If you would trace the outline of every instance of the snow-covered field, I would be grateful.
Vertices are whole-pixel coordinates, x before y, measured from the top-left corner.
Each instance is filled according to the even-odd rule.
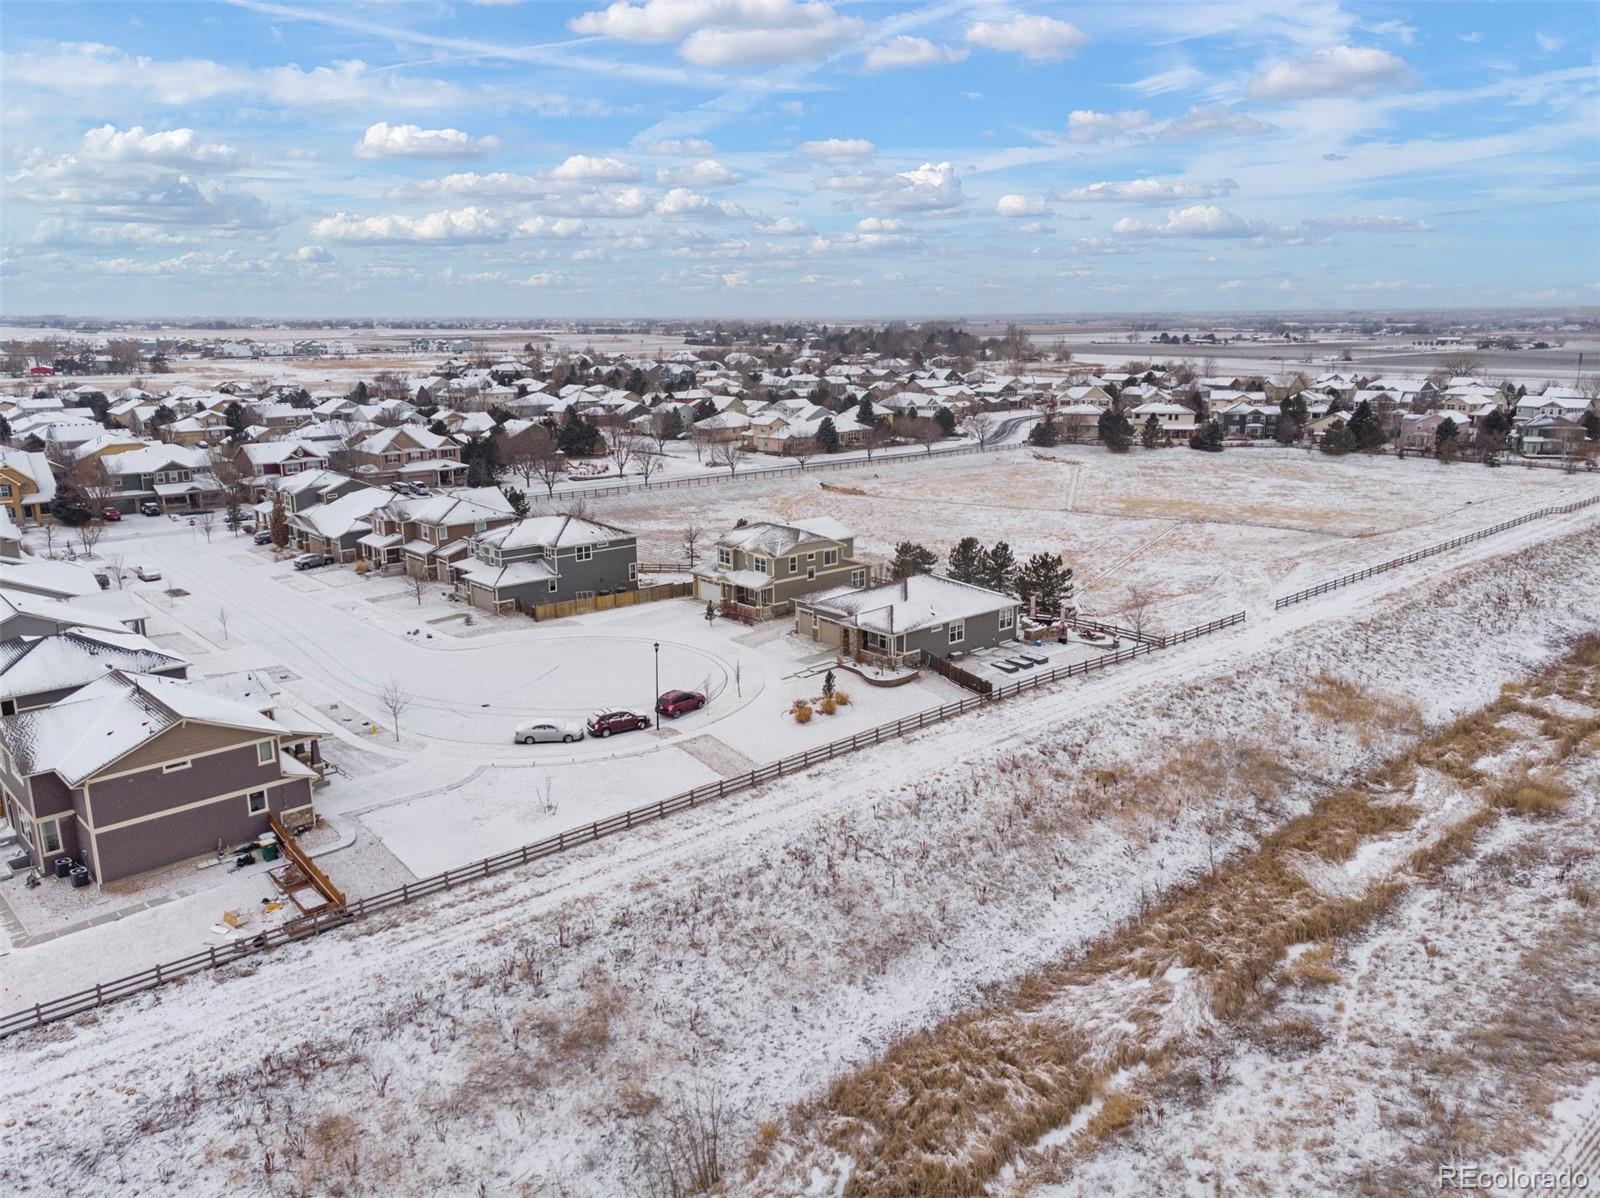
[[[1556,654],[1571,635],[1600,625],[1600,536],[1592,513],[1539,522],[1275,616],[1261,610],[1288,579],[1339,573],[1341,545],[1370,562],[1462,530],[1460,509],[1493,503],[1472,527],[1572,495],[1569,479],[1461,469],[1463,478],[1396,494],[1390,516],[1403,532],[1354,538],[1270,525],[1216,522],[1239,552],[1226,560],[1169,537],[1135,558],[1153,572],[1162,558],[1237,574],[1221,591],[1250,600],[1247,626],[882,746],[616,840],[395,912],[350,930],[7,1044],[15,1102],[0,1157],[22,1194],[54,1184],[23,1162],[70,1160],[79,1183],[101,1193],[145,1193],[178,1183],[197,1195],[243,1189],[353,1193],[647,1193],[642,1146],[684,1095],[718,1091],[727,1115],[723,1157],[735,1182],[755,1131],[912,1030],[980,1001],[991,986],[1090,943],[1158,893],[1236,852],[1405,741],[1419,718],[1436,723],[1472,708]],[[1331,724],[1297,697],[1307,680],[1329,674],[1384,700],[1381,719],[1355,727]],[[870,548],[905,535],[937,543],[925,498],[920,514],[883,502],[852,521]],[[1149,541],[1125,534],[1128,517],[1077,515],[1100,570]],[[1383,461],[1306,485],[1299,507],[1334,507],[1377,486]],[[1235,465],[1226,454],[1212,476],[1168,480],[1210,500]],[[754,486],[715,489],[758,514],[780,498]],[[991,529],[1028,548],[1004,506],[969,530]],[[935,479],[926,494],[974,494]],[[335,691],[337,669],[314,684]]]

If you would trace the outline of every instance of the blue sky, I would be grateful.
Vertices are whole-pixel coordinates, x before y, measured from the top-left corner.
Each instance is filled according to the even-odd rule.
[[[1600,5],[1526,3],[1350,4],[1257,0],[1098,4],[825,2],[821,0],[620,0],[616,3],[8,3],[0,30],[0,223],[6,313],[872,316],[974,313],[1574,305],[1600,301]]]

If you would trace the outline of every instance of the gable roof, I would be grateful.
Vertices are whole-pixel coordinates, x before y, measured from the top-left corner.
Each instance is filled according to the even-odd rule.
[[[854,627],[887,634],[905,633],[1020,605],[1014,597],[940,575],[918,574],[897,581],[859,589],[840,587],[803,598],[799,602]]]
[[[0,699],[82,687],[104,676],[110,670],[120,669],[144,673],[184,667],[189,663],[184,658],[164,652],[143,636],[131,633],[95,632],[74,630],[51,636],[14,638],[0,643]]]

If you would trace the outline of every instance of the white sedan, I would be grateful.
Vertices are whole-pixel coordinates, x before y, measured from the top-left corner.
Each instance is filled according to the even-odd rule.
[[[555,742],[570,743],[584,738],[584,729],[580,724],[563,721],[538,721],[519,725],[515,730],[513,737],[514,744],[527,744]]]

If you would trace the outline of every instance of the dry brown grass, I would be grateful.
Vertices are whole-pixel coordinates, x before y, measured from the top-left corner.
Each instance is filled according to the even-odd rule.
[[[1493,806],[1525,816],[1549,816],[1560,811],[1572,794],[1571,788],[1558,778],[1547,773],[1535,774],[1525,764],[1513,775],[1489,788],[1489,799]]]
[[[1423,727],[1421,709],[1415,701],[1405,697],[1381,693],[1325,672],[1310,678],[1305,685],[1302,695],[1308,713],[1314,718],[1355,736],[1362,745],[1371,744],[1378,732],[1415,736]]]
[[[1370,925],[1411,883],[1459,859],[1497,809],[1485,806],[1409,857],[1405,870],[1353,897],[1322,894],[1306,880],[1305,858],[1345,861],[1361,843],[1414,826],[1419,812],[1398,798],[1426,766],[1471,787],[1486,782],[1476,763],[1529,734],[1508,717],[1529,710],[1527,693],[1511,690],[1484,709],[1438,730],[1372,773],[1365,783],[1329,793],[1312,810],[1269,835],[1256,852],[1166,896],[1157,907],[1095,945],[1081,960],[1049,966],[1020,979],[985,1009],[963,1014],[904,1039],[878,1060],[837,1079],[812,1117],[824,1125],[827,1145],[856,1159],[845,1192],[851,1198],[976,1195],[1048,1131],[1064,1125],[1117,1071],[1142,1063],[1155,1082],[1180,1063],[1183,1033],[1167,1027],[1168,986],[1127,987],[1129,978],[1159,979],[1174,966],[1187,967],[1216,1020],[1234,1020],[1262,1012],[1275,975],[1309,986],[1336,983],[1332,942]],[[1085,793],[1124,794],[1165,780],[1184,794],[1244,783],[1268,791],[1287,782],[1289,773],[1269,755],[1231,754],[1197,743],[1150,771],[1110,771]],[[1564,786],[1546,773],[1528,773],[1489,788],[1491,800],[1517,810],[1541,810],[1560,799]],[[1371,721],[1375,698],[1335,680],[1321,679],[1308,700],[1318,718],[1337,723],[1356,714]],[[1256,1028],[1288,1056],[1316,1048],[1324,1033],[1304,1020],[1286,1019]],[[1083,1003],[1125,1001],[1120,1029],[1091,1036],[1070,1014],[1083,995]],[[1106,1135],[1129,1127],[1138,1113],[1137,1097],[1124,1094],[1106,1120]],[[1568,658],[1553,668],[1567,690],[1589,677]],[[1315,945],[1284,969],[1288,948],[1309,942]],[[1600,661],[1600,637],[1578,651]],[[1404,703],[1390,714],[1405,719]]]

